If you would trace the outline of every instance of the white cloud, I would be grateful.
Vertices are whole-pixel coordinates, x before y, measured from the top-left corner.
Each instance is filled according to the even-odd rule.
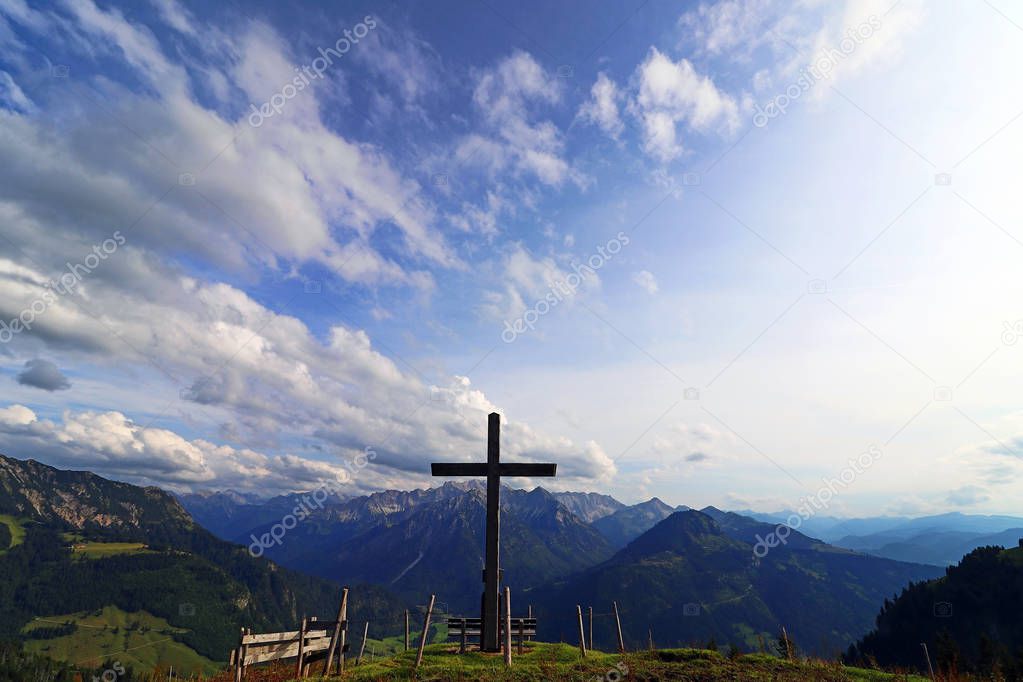
[[[684,149],[680,134],[683,130],[692,130],[703,133],[719,128],[727,132],[734,131],[739,125],[737,103],[732,97],[719,90],[709,77],[699,74],[690,62],[684,58],[675,62],[655,48],[651,48],[646,59],[637,69],[638,92],[630,104],[633,112],[640,120],[644,133],[644,148],[652,156],[663,163],[680,156]]]
[[[173,273],[126,244],[102,266],[120,269],[118,277],[99,277],[83,281],[78,299],[89,313],[60,297],[10,344],[43,344],[101,368],[109,385],[127,384],[161,399],[184,420],[218,424],[235,441],[272,445],[282,438],[316,445],[317,458],[355,455],[368,445],[379,453],[374,474],[405,485],[425,484],[429,458],[466,456],[477,448],[486,414],[497,408],[465,378],[453,377],[447,385],[431,386],[376,349],[365,331],[334,324],[321,342],[299,319],[271,311],[241,291],[226,284],[203,282]],[[507,430],[506,449],[510,457],[557,457],[567,478],[607,476],[614,470],[599,448],[538,433],[512,420]],[[142,454],[130,462],[143,475],[177,484],[208,477],[194,449],[172,439],[170,432],[153,435],[153,449],[180,457],[181,474],[156,461],[146,470]],[[0,319],[8,320],[45,291],[47,277],[29,267],[0,267]],[[529,286],[537,270],[528,261],[513,256],[508,263],[516,286]],[[115,431],[136,433],[126,420],[108,416],[103,423]],[[21,410],[6,410],[4,422],[24,423],[28,416]],[[140,450],[138,445],[123,445],[103,450],[119,456]],[[59,456],[59,447],[51,442],[52,457]],[[56,443],[82,442],[77,436]],[[159,372],[144,372],[148,366],[159,367]]]
[[[537,178],[544,185],[559,187],[569,180],[584,187],[587,179],[563,158],[564,144],[560,130],[549,120],[539,120],[538,109],[555,104],[560,100],[562,91],[560,83],[526,52],[517,51],[491,69],[484,70],[479,76],[473,94],[473,101],[486,123],[487,136],[463,143],[462,148],[477,161],[489,166],[493,173],[511,167],[517,175]]]
[[[32,410],[22,405],[15,404],[0,409],[0,425],[7,427],[24,427],[36,421],[36,415]]]
[[[121,395],[145,394],[135,415],[121,407],[66,413],[60,423],[39,419],[25,407],[5,408],[0,417],[8,428],[3,448],[55,462],[93,462],[106,473],[183,486],[198,484],[300,486],[328,463],[372,447],[380,454],[366,480],[385,487],[426,484],[429,458],[466,458],[478,450],[486,414],[497,408],[465,378],[443,376],[436,387],[379,351],[364,330],[332,322],[315,334],[300,319],[268,308],[234,285],[184,274],[182,262],[206,274],[221,267],[244,277],[304,278],[303,265],[325,266],[347,280],[371,286],[397,284],[429,291],[435,284],[429,268],[465,268],[445,237],[435,207],[381,147],[341,136],[325,124],[315,87],[299,93],[258,128],[249,127],[247,111],[234,117],[206,107],[192,93],[192,73],[224,75],[222,93],[258,104],[292,80],[298,58],[272,29],[257,22],[245,24],[237,35],[224,36],[231,58],[187,70],[168,58],[150,31],[87,1],[76,6],[69,22],[120,57],[149,86],[137,94],[105,78],[73,85],[54,110],[36,118],[0,110],[0,235],[20,247],[17,262],[0,258],[0,319],[9,321],[46,292],[47,282],[69,262],[76,264],[119,225],[127,242],[83,279],[72,298],[61,295],[5,348],[7,358],[47,356],[75,369],[77,390],[83,367]],[[560,132],[524,111],[556,102],[559,86],[529,57],[520,52],[480,77],[474,92],[495,147],[516,173],[558,185],[574,175],[563,158]],[[511,420],[505,445],[509,458],[556,458],[568,480],[610,475],[615,469],[598,446],[545,435]],[[138,423],[147,418],[213,430],[237,446],[221,445]],[[497,188],[471,216],[491,235],[508,206]],[[161,3],[161,17],[189,41],[188,18],[175,3]],[[108,103],[101,109],[75,91],[88,87]],[[37,21],[33,30],[48,31],[56,13]],[[178,183],[182,172],[193,173],[195,184]]]
[[[565,287],[572,269],[561,265],[551,256],[536,257],[520,244],[514,244],[507,249],[497,266],[496,280],[500,282],[500,286],[487,292],[481,309],[489,318],[500,321],[513,320],[555,291],[565,299],[559,306],[569,306],[572,297],[600,287],[599,274],[585,270],[580,270],[585,274],[578,291],[571,291]]]
[[[417,266],[465,267],[434,223],[434,211],[416,182],[405,177],[380,147],[343,138],[322,122],[315,88],[306,89],[288,102],[283,113],[251,129],[244,112],[234,121],[194,101],[185,69],[168,61],[150,31],[127,21],[115,10],[106,12],[87,2],[75,5],[75,18],[85,31],[118,51],[156,93],[138,95],[105,80],[95,84],[109,103],[102,109],[83,98],[56,115],[61,125],[47,125],[46,120],[1,111],[0,152],[8,160],[0,174],[0,197],[52,230],[65,229],[97,234],[108,225],[124,225],[126,216],[146,216],[134,239],[154,247],[168,246],[221,266],[236,269],[316,262],[327,266],[348,280],[369,285],[392,284],[430,288],[431,277]],[[296,59],[271,28],[254,22],[230,41],[236,59],[221,71],[210,65],[205,72],[227,74],[254,103],[260,103],[293,79]],[[391,224],[400,230],[404,252],[401,263],[370,245],[374,232]],[[181,172],[193,173],[194,188],[177,184]],[[132,121],[132,135],[121,122]]]
[[[497,235],[500,231],[498,223],[504,213],[514,213],[514,205],[496,192],[488,190],[482,206],[466,201],[462,203],[461,213],[449,216],[450,222],[459,229],[467,233],[478,233],[490,237]]]
[[[31,112],[35,110],[35,104],[28,98],[20,87],[6,71],[0,70],[0,102],[15,110],[23,112]]]
[[[650,271],[643,270],[633,274],[633,281],[648,293],[652,295],[658,293],[658,285],[655,277]]]
[[[392,27],[376,16],[377,27],[363,39],[358,50],[353,52],[353,58],[367,67],[369,71],[390,84],[398,92],[404,107],[416,110],[424,97],[434,95],[444,87],[446,78],[441,58],[433,47],[421,39],[411,30]]]
[[[578,113],[579,118],[585,121],[599,126],[604,133],[617,140],[625,126],[620,118],[618,106],[619,92],[617,85],[605,73],[601,72],[591,89],[589,99],[584,102]]]
[[[182,33],[194,36],[197,32],[194,26],[194,21],[190,13],[175,0],[152,0],[158,11],[161,17],[169,26]]]
[[[712,55],[727,54],[733,58],[748,59],[755,49],[766,42],[779,39],[771,33],[777,29],[773,21],[778,5],[770,0],[724,0],[710,4],[701,2],[698,7],[683,14],[678,21],[685,37],[678,47],[696,47],[700,51]]]

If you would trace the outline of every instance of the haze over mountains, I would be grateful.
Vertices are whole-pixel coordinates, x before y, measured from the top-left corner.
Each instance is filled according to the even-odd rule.
[[[1023,533],[1023,517],[1004,515],[976,515],[951,512],[921,517],[887,516],[859,518],[845,518],[821,515],[804,520],[798,530],[805,536],[816,538],[832,545],[890,559],[943,566],[954,563],[975,548],[990,545],[1014,546]],[[447,483],[438,490],[387,491],[354,499],[332,496],[299,534],[328,535],[331,541],[347,540],[368,529],[385,516],[394,521],[406,518],[418,505],[473,488],[484,490],[481,482]],[[253,531],[276,523],[302,498],[301,493],[267,498],[228,490],[180,495],[181,502],[199,523],[222,538],[247,544]],[[655,497],[629,506],[604,493],[551,492],[552,497],[585,524],[592,525],[615,550],[620,549],[675,511],[689,510],[687,505],[672,506]],[[793,512],[767,513],[740,509],[732,515],[773,525],[784,524]],[[302,550],[280,547],[270,552],[279,556]],[[703,509],[720,522],[720,511],[711,506]]]
[[[1023,517],[1000,515],[969,515],[958,512],[940,514],[914,518],[906,517],[884,517],[845,519],[830,517],[813,517],[803,523],[800,530],[835,545],[882,557],[944,566],[958,562],[962,557],[978,547],[994,545],[1014,546],[1023,534]],[[764,514],[756,512],[741,512],[751,517],[770,522],[784,523],[789,513]]]

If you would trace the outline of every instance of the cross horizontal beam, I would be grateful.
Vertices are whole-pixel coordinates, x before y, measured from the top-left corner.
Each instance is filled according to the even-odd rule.
[[[500,463],[498,467],[498,474],[503,477],[507,476],[520,477],[551,477],[556,476],[556,464],[538,463]],[[431,463],[431,472],[433,476],[486,476],[490,473],[488,464],[482,463]]]

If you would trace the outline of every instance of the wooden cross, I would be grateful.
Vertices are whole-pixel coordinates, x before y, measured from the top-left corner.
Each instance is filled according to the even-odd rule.
[[[485,476],[487,480],[487,510],[485,568],[483,575],[485,586],[481,613],[482,625],[481,650],[493,653],[500,650],[499,625],[499,613],[501,573],[499,555],[500,519],[500,481],[502,477],[516,476],[525,477],[552,477],[556,475],[556,464],[534,463],[500,463],[500,415],[492,412],[488,417],[487,463],[432,463],[432,476]]]

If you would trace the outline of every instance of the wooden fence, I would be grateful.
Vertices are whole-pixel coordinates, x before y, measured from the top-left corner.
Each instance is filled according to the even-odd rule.
[[[347,614],[348,588],[343,588],[337,619],[333,621],[320,621],[313,618],[303,618],[299,631],[253,634],[249,629],[243,629],[238,647],[232,651],[230,657],[234,682],[243,682],[248,666],[291,658],[296,660],[295,676],[303,678],[309,676],[313,664],[322,661],[322,675],[330,675],[336,661],[336,671],[343,671],[344,655],[348,650],[347,633],[348,629]]]

